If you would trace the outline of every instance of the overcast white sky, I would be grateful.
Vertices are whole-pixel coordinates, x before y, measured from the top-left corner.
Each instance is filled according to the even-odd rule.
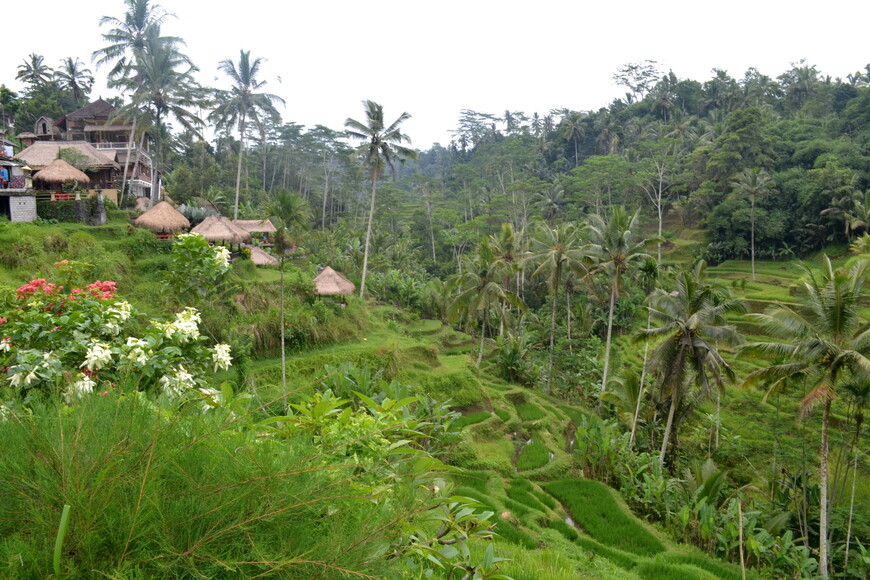
[[[228,88],[216,64],[225,57],[237,60],[240,48],[267,59],[260,78],[269,82],[265,89],[287,100],[281,111],[284,121],[342,129],[346,117],[365,119],[361,101],[367,98],[382,103],[388,123],[405,110],[413,117],[402,126],[417,148],[426,149],[435,141],[447,145],[462,108],[500,115],[506,110],[545,114],[551,109],[595,110],[626,92],[612,82],[613,73],[625,63],[654,59],[665,72],[671,68],[680,79],[709,80],[712,68],[723,68],[739,80],[750,66],[774,78],[802,58],[828,76],[844,77],[870,63],[866,29],[870,14],[870,2],[835,0],[824,2],[745,0],[715,3],[680,0],[597,2],[542,0],[531,1],[441,0],[437,2],[336,0],[219,2],[212,0],[155,0],[175,16],[164,27],[164,33],[185,38],[188,53],[201,70],[201,83]],[[89,64],[92,51],[104,46],[98,21],[102,15],[122,17],[125,7],[122,0],[43,0],[29,17],[7,18],[0,32],[3,54],[0,81],[16,91],[22,87],[14,79],[19,64],[32,52],[43,55],[48,66],[57,67],[62,57],[78,57],[90,65],[98,80],[92,97],[114,95],[101,84],[104,71]],[[17,12],[28,11],[19,2]]]

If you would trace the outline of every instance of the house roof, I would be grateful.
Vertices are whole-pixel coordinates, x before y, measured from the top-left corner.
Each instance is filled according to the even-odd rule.
[[[269,219],[265,219],[263,220],[234,220],[235,224],[250,233],[275,233],[278,231]]]
[[[333,269],[328,266],[313,280],[318,295],[324,296],[331,295],[352,295],[355,289],[355,285]]]
[[[116,108],[101,98],[98,99],[73,112],[66,115],[66,118],[76,117],[99,118],[107,119]]]
[[[251,242],[251,234],[237,226],[230,220],[221,216],[208,216],[199,224],[191,230],[191,233],[197,233],[201,235],[208,241],[225,241],[236,244]]]
[[[186,217],[175,209],[172,205],[165,201],[160,201],[133,221],[134,225],[160,232],[166,232],[173,231],[190,227],[190,223]]]
[[[24,161],[34,170],[39,170],[49,165],[53,160],[57,159],[60,149],[71,148],[76,150],[87,158],[85,169],[94,171],[109,168],[119,169],[120,167],[115,161],[105,155],[90,144],[84,141],[36,141],[15,156]]]

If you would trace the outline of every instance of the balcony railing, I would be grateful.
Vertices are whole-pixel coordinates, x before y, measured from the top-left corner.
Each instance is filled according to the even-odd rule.
[[[99,150],[128,150],[128,142],[101,142],[93,144]],[[150,162],[151,158],[149,152],[137,144],[134,144],[130,149],[132,153],[138,152]]]

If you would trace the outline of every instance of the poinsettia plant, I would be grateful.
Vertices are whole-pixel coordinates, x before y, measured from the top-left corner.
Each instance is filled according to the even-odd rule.
[[[0,384],[18,392],[26,401],[37,393],[62,392],[67,402],[74,403],[85,393],[109,388],[121,381],[136,384],[140,390],[156,390],[172,399],[190,391],[217,395],[216,391],[207,387],[206,372],[228,368],[231,363],[230,347],[222,344],[210,346],[199,331],[200,315],[194,308],[184,308],[170,321],[151,320],[145,325],[135,323],[141,316],[129,303],[116,297],[116,284],[112,281],[97,281],[83,288],[68,289],[39,278],[1,296],[5,314],[0,320],[0,365],[5,379]]]

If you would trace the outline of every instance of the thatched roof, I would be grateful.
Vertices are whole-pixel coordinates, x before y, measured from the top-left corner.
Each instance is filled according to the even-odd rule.
[[[279,264],[278,259],[264,251],[262,248],[254,246],[250,248],[251,252],[251,260],[258,266],[276,266]]]
[[[251,234],[237,226],[230,220],[221,216],[210,216],[191,230],[191,233],[197,233],[203,236],[207,240],[212,242],[217,241],[225,241],[234,244],[248,243],[252,240]]]
[[[62,159],[54,159],[48,166],[36,173],[33,177],[34,181],[46,183],[62,183],[70,181],[74,181],[81,184],[88,184],[91,180],[86,174],[74,167]]]
[[[235,224],[250,233],[276,233],[277,229],[268,218],[263,220],[234,220]]]
[[[160,201],[140,216],[133,221],[134,225],[160,232],[169,232],[187,228],[191,228],[189,220],[166,201]]]
[[[324,296],[335,295],[352,295],[355,289],[355,285],[343,276],[328,266],[313,280],[318,295]]]
[[[89,143],[82,141],[36,141],[15,156],[24,161],[36,171],[48,166],[53,160],[57,159],[61,149],[74,149],[83,156],[83,161],[87,161],[84,168],[87,171],[91,170],[95,171],[109,168],[120,169],[120,165]]]

